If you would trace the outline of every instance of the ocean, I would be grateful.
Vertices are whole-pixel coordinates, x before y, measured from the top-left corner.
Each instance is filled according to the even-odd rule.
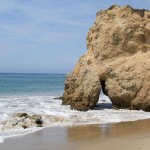
[[[70,110],[70,107],[61,105],[61,100],[53,98],[63,95],[65,76],[64,74],[45,74],[23,73],[1,73],[0,76],[0,142],[3,142],[4,139],[9,137],[18,136],[30,133],[43,128],[36,127],[27,129],[17,128],[19,129],[14,129],[4,128],[5,124],[3,122],[11,119],[13,114],[18,113],[24,112],[32,115],[34,114],[50,116],[52,119],[47,121],[47,127],[61,126],[73,126],[80,125],[97,124],[102,125],[106,124],[110,124],[114,122],[118,122],[131,121],[150,118],[150,113],[141,111],[131,110],[126,110],[122,109],[118,110],[113,109],[110,101],[108,97],[101,93],[99,101],[97,105],[94,110],[92,110],[85,112],[81,112],[74,110]]]

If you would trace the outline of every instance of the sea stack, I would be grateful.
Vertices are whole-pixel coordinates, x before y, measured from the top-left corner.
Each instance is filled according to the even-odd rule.
[[[113,106],[120,108],[132,109],[150,111],[150,11],[142,9],[134,9],[128,5],[123,7],[116,5],[114,5],[109,8],[105,10],[99,11],[96,16],[96,20],[94,24],[91,28],[87,36],[87,52],[80,58],[75,67],[71,73],[67,75],[65,85],[64,93],[62,99],[62,104],[66,105],[70,105],[72,109],[75,109],[81,111],[86,111],[90,109],[94,109],[95,106],[98,101],[101,90],[109,97],[112,102]]]

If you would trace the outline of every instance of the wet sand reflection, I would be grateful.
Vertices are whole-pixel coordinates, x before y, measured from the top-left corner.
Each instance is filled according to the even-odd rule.
[[[147,131],[150,131],[150,119],[146,120],[137,121],[129,122],[125,122],[109,124],[95,125],[82,126],[68,127],[66,131],[67,131],[67,139],[70,141],[79,141],[94,140],[100,138],[102,139],[107,138],[126,136],[130,135],[134,134],[133,135],[141,133],[147,133]]]

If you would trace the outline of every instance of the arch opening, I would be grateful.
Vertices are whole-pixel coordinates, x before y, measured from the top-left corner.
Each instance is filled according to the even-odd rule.
[[[112,102],[111,101],[107,95],[107,93],[106,88],[105,90],[106,85],[104,80],[100,81],[101,83],[101,91],[99,97],[99,99],[94,109],[95,110],[101,110],[108,109],[112,109],[113,105],[112,107]]]

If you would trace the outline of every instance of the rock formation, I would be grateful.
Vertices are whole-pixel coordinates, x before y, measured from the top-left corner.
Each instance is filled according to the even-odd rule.
[[[65,85],[65,91],[62,98],[62,104],[70,105],[72,109],[83,111],[89,110],[94,108],[99,99],[99,95],[101,90],[107,95],[108,95],[114,106],[118,108],[137,109],[141,109],[146,111],[150,111],[150,11],[146,10],[133,9],[132,7],[128,6],[121,7],[116,5],[114,5],[107,9],[108,10],[103,10],[97,13],[96,20],[94,24],[91,28],[87,36],[87,46],[88,50],[85,55],[80,58],[74,69],[71,73],[67,75]]]
[[[6,131],[6,132],[11,130],[20,129],[24,129],[38,127],[43,127],[48,126],[52,123],[56,123],[60,124],[63,120],[64,119],[58,116],[50,115],[43,115],[39,114],[41,115],[36,114],[30,115],[26,113],[15,113],[17,114],[13,114],[9,116],[6,120],[0,121],[0,132],[2,131]]]
[[[3,121],[4,122],[0,122],[3,126],[1,130],[9,129],[20,128],[27,129],[25,128],[38,127],[42,127],[44,124],[42,116],[38,115],[34,115],[30,116],[29,114],[25,113],[18,113],[16,114],[15,114],[7,120]]]
[[[55,125],[57,124],[59,125],[64,122],[65,122],[69,121],[67,119],[69,118],[65,118],[62,116],[51,115],[41,114],[28,114],[24,112],[20,112],[22,113],[17,113],[9,115],[7,118],[7,119],[0,121],[0,132],[2,131],[6,132],[20,129],[25,129],[39,127],[44,127],[48,126],[55,124]]]

